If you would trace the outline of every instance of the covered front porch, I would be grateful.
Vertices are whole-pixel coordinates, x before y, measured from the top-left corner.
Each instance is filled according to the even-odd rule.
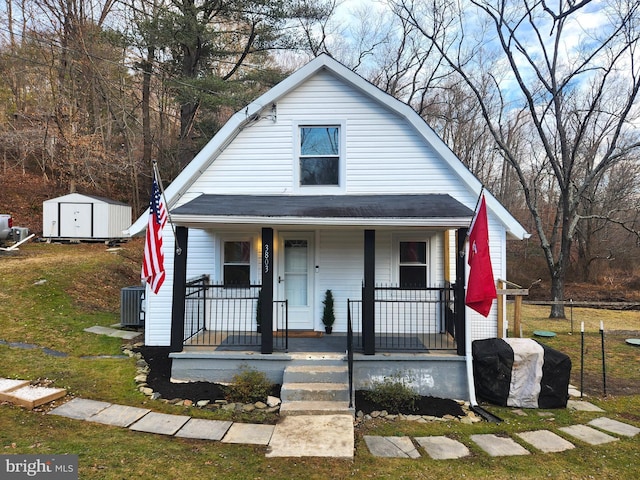
[[[466,327],[464,301],[465,256],[461,252],[472,212],[448,195],[309,197],[204,196],[173,210],[177,250],[174,262],[171,338],[173,380],[228,382],[242,365],[266,372],[274,382],[280,383],[287,366],[305,361],[317,364],[328,361],[347,364],[353,388],[364,388],[371,380],[399,374],[415,379],[417,391],[449,398],[466,398],[467,386],[465,367]],[[193,278],[188,275],[189,231],[227,238],[229,231],[251,232],[259,232],[253,253],[259,270],[251,283],[231,284],[214,273]],[[288,247],[305,247],[309,260],[305,266],[309,304],[315,303],[315,319],[311,328],[300,328],[299,292],[282,287],[300,271],[290,267],[286,256]],[[324,334],[318,319],[321,295],[328,286],[336,292],[336,327],[331,335]],[[412,246],[416,237],[422,250],[420,258],[403,258],[400,249]]]
[[[176,352],[187,346],[250,347],[259,344],[261,355],[288,350],[288,333],[299,330],[323,331],[320,321],[322,296],[330,288],[336,297],[336,331],[346,333],[348,316],[354,335],[354,347],[366,355],[388,350],[411,351],[455,350],[464,355],[464,256],[461,252],[472,212],[449,195],[431,195],[275,196],[202,195],[174,210],[172,214],[176,229],[171,325],[171,347]],[[203,262],[202,249],[210,249],[213,257],[211,271],[194,279],[188,271],[190,231],[208,239],[209,245],[195,247],[199,262]],[[228,245],[241,251],[246,260],[227,260]],[[234,243],[226,240],[240,237],[253,240]]]

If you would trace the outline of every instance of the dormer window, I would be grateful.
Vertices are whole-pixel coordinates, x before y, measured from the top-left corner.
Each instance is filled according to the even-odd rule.
[[[299,134],[300,142],[300,150],[299,177],[301,186],[340,186],[340,127],[333,125],[314,125],[312,126],[300,126]]]

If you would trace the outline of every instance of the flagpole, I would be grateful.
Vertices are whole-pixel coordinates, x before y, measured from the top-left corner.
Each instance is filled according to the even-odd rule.
[[[474,212],[469,226],[467,230],[467,234],[465,238],[465,244],[469,237],[470,232],[478,212],[478,210],[483,194],[485,188],[483,183],[482,185],[481,183],[481,189],[478,196],[474,210]]]
[[[472,409],[479,408],[476,395],[472,353],[472,345],[470,317],[465,314],[465,360],[467,376],[467,382],[469,398],[469,402]],[[461,258],[464,257],[466,245],[469,239],[470,234],[478,213],[478,209],[483,196],[484,188],[484,184],[481,184],[481,189],[478,196],[471,221],[467,230],[464,241],[460,249],[459,254]]]
[[[467,244],[472,227],[477,215],[478,208],[482,198],[484,190],[485,189],[484,184],[481,184],[481,188],[474,210],[472,217],[463,242],[459,247],[459,252],[460,257],[464,256],[465,252],[465,248]]]
[[[152,160],[152,166],[154,175],[157,180],[160,191],[163,198],[167,214],[167,218],[170,224],[174,237],[176,240],[176,254],[181,255],[182,250],[177,241],[177,237],[175,227],[171,216],[162,181],[156,160]]]

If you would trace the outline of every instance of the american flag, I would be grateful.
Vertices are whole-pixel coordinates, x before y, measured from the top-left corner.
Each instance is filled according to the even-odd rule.
[[[167,220],[167,211],[161,196],[157,181],[154,175],[154,177],[149,209],[149,217],[145,243],[143,263],[141,276],[150,286],[152,291],[157,294],[165,279],[164,256],[162,249],[162,230]]]

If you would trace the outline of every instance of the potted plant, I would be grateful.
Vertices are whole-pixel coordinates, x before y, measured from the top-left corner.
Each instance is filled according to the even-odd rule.
[[[323,312],[322,321],[325,327],[326,334],[332,334],[332,328],[334,321],[335,323],[334,304],[334,299],[331,290],[326,290],[325,294],[325,298],[323,302],[324,308]]]

